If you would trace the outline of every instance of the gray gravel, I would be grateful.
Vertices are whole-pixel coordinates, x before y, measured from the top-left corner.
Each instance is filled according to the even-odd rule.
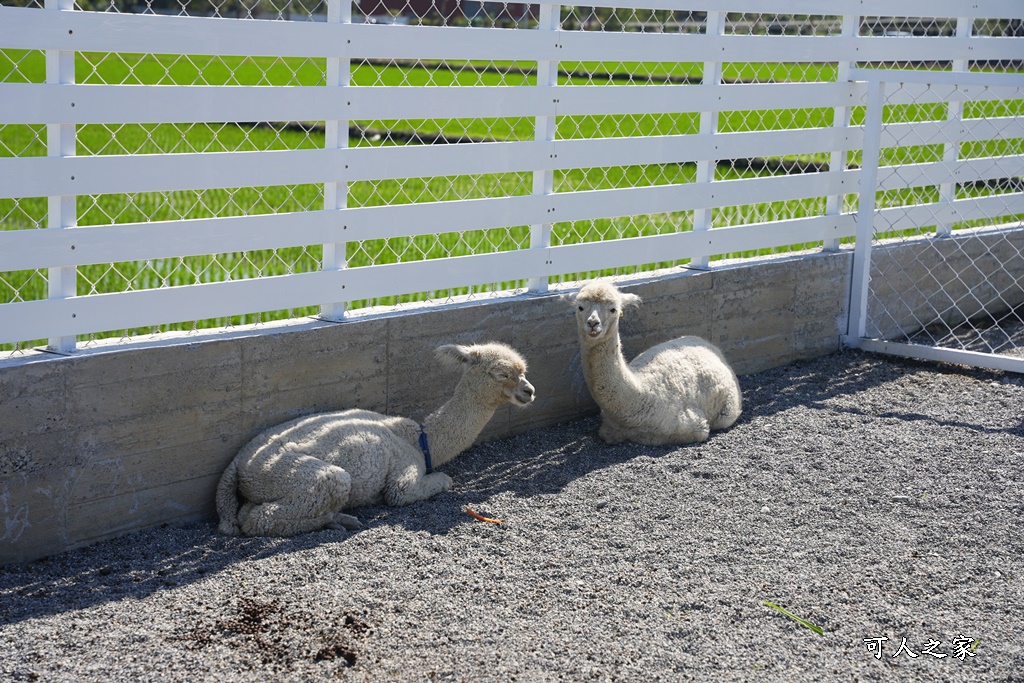
[[[737,426],[696,447],[606,446],[596,439],[597,417],[475,447],[445,468],[457,482],[453,491],[407,508],[365,508],[359,512],[367,528],[356,533],[325,531],[287,540],[228,538],[216,535],[212,522],[139,533],[30,564],[0,568],[0,680],[11,681],[316,681],[583,681],[587,680],[1024,681],[1024,377],[861,355],[851,351],[742,378],[746,411]],[[464,507],[504,520],[502,527],[472,519]],[[822,630],[817,631],[764,604],[770,601]],[[868,646],[881,642],[880,659]]]

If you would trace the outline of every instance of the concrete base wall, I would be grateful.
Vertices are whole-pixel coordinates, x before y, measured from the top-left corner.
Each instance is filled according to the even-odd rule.
[[[421,418],[448,398],[457,378],[434,366],[432,351],[441,344],[499,340],[515,346],[528,360],[539,399],[527,409],[500,409],[480,438],[495,439],[596,413],[579,370],[575,323],[570,305],[556,294],[509,297],[375,316],[356,316],[341,324],[311,322],[283,327],[143,344],[102,346],[64,357],[36,352],[0,361],[0,563],[26,561],[154,525],[213,517],[214,488],[224,467],[244,443],[265,428],[303,414],[353,407]],[[719,345],[740,375],[835,351],[845,330],[852,256],[849,252],[805,255],[625,281],[622,288],[640,295],[645,303],[621,322],[625,355],[630,358],[649,346],[683,334],[698,334]]]

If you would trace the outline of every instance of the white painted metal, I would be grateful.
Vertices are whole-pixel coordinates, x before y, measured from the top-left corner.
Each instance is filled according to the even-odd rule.
[[[333,58],[327,58],[326,81],[326,90],[334,92],[337,99],[345,97],[345,90],[350,84],[350,60],[346,58]],[[331,180],[324,183],[324,210],[338,220],[337,211],[347,208],[348,196],[348,184],[344,173],[341,180]],[[344,149],[348,147],[349,133],[349,120],[343,117],[344,110],[339,110],[340,118],[328,118],[325,122],[325,149]],[[333,240],[322,244],[322,270],[327,271],[341,271],[347,266],[346,242]],[[329,24],[351,24],[351,0],[327,0],[328,13],[327,20]],[[343,300],[332,298],[320,305],[320,318],[331,321],[339,321],[344,318],[345,304]]]
[[[547,86],[413,87],[350,86],[342,89],[301,86],[182,86],[94,85],[60,86],[36,84],[0,84],[0,123],[170,123],[200,121],[318,121],[345,118],[350,120],[549,117],[557,115],[589,115],[750,110],[757,107],[788,109],[797,98],[809,108],[851,105],[863,94],[863,86],[853,83],[734,84],[726,88],[681,85],[625,86]]]
[[[999,217],[1010,217],[1024,213],[1024,194],[1019,193],[975,198],[962,198],[954,201],[876,209],[874,222],[884,230],[893,231],[909,230],[936,224],[936,222],[961,222],[984,220],[996,222]]]
[[[951,230],[954,224],[983,219],[990,225],[978,230],[990,240],[1000,240],[1000,231],[1020,232],[1020,216],[1024,209],[1024,192],[957,197],[957,187],[971,182],[1018,178],[1024,171],[1024,154],[978,159],[960,159],[960,144],[966,137],[997,133],[989,139],[1005,139],[994,126],[962,120],[964,95],[970,90],[979,98],[987,96],[986,84],[1001,87],[1014,83],[1019,101],[1024,77],[976,73],[936,73],[936,82],[955,88],[961,96],[950,99],[946,119],[922,131],[927,140],[945,144],[943,161],[929,164],[904,164],[878,169],[881,145],[900,136],[886,137],[883,118],[887,97],[901,91],[890,87],[893,82],[902,88],[907,81],[928,84],[929,72],[891,73],[880,71],[862,74],[869,79],[869,95],[864,132],[864,150],[848,331],[843,341],[849,346],[882,353],[1024,373],[1024,358],[1014,332],[1002,331],[1002,324],[1020,323],[1016,294],[1005,300],[1003,292],[1019,290],[1015,263],[1021,256],[1020,249],[1005,237],[967,269],[959,268],[953,289],[965,286],[975,300],[961,302],[960,294],[947,293],[938,279],[939,290],[929,294],[929,310],[918,312],[913,304],[890,302],[894,309],[871,314],[895,319],[909,314],[913,323],[900,323],[907,342],[868,337],[868,300],[872,292],[871,263],[872,242],[880,235],[903,239],[903,230],[918,232],[923,227],[936,226],[935,237],[921,240],[921,248],[947,244],[961,236]],[[876,191],[917,186],[937,187],[939,200],[933,203],[875,209]],[[976,306],[1001,328],[1000,342],[989,342],[984,326],[978,326],[973,317],[980,313]],[[958,37],[963,40],[973,20],[962,17],[958,22]],[[914,140],[903,144],[921,144],[915,122],[900,129],[907,134],[913,125]],[[880,287],[898,287],[896,282],[887,282],[884,269],[878,273]],[[996,352],[1003,343],[1017,350],[1017,355]],[[985,299],[998,302],[994,311],[987,310]],[[906,268],[931,267],[929,260]],[[932,256],[946,258],[946,253],[940,250]],[[988,352],[968,349],[972,344]],[[939,135],[952,132],[944,141]],[[912,292],[911,301],[922,293]],[[979,299],[977,292],[988,292]]]
[[[1018,56],[1010,39],[982,39],[961,28],[957,39],[859,37],[859,16],[927,16],[1020,17],[1020,0],[914,0],[705,0],[687,8],[709,12],[707,35],[559,30],[559,5],[542,4],[539,30],[351,24],[349,2],[329,0],[327,22],[260,21],[75,11],[69,0],[50,0],[62,9],[0,8],[0,47],[49,51],[48,83],[0,83],[0,124],[48,126],[49,157],[0,157],[0,198],[48,197],[50,230],[0,230],[0,272],[38,268],[50,274],[51,299],[0,305],[0,343],[48,337],[64,350],[72,349],[77,334],[320,304],[324,318],[341,319],[346,301],[462,286],[528,280],[532,291],[544,291],[550,276],[663,260],[690,259],[700,265],[721,254],[821,241],[833,246],[856,233],[854,215],[841,213],[841,198],[865,186],[892,189],[1024,174],[1021,158],[956,160],[864,171],[843,169],[846,149],[897,145],[910,124],[919,140],[964,141],[1021,137],[1021,118],[884,125],[848,126],[849,109],[862,104],[869,90],[887,95],[889,104],[1000,99],[1019,88],[1020,77],[985,74],[879,73],[853,67],[835,83],[720,84],[721,62],[790,61],[852,63],[903,61],[1005,59]],[[326,60],[325,87],[82,85],[71,84],[75,52],[303,57]],[[228,122],[237,121],[313,121],[325,125],[326,148],[264,152],[75,156],[75,127],[88,124]],[[74,296],[77,266],[320,244],[323,251],[322,272],[111,294]],[[76,227],[75,198],[81,196],[301,184],[324,186],[323,211]],[[352,60],[367,59],[521,60],[538,64],[536,85],[484,87],[349,86]],[[517,117],[536,120],[535,139],[513,142],[347,148],[349,122],[400,119],[480,119]],[[368,240],[530,225],[530,249],[357,268],[346,267],[346,244]],[[389,179],[533,172],[532,195],[348,208],[348,183]],[[704,62],[704,85],[557,85],[560,62]],[[564,117],[656,114],[703,113],[700,134],[558,141],[555,122]],[[698,231],[551,247],[553,223],[694,211]],[[553,193],[553,175],[563,170],[697,162],[699,183]],[[921,226],[920,220],[968,220],[1024,212],[1024,194],[961,201],[947,193],[939,203],[873,211],[874,220],[897,229]],[[844,16],[841,36],[752,36],[723,34],[727,12],[777,12]],[[719,113],[794,108],[833,108],[837,119],[831,128],[719,133],[713,123]],[[829,153],[832,172],[714,182],[715,160]],[[713,228],[707,218],[715,208],[825,197],[827,215]],[[676,0],[630,0],[613,6],[677,10]],[[866,194],[856,220],[865,229]],[[850,331],[863,330],[863,315]]]
[[[842,172],[847,168],[848,151],[851,147],[848,137],[843,144],[838,144],[831,147],[829,166],[831,172]],[[833,109],[833,127],[839,131],[847,131],[850,127],[851,106],[838,106]],[[841,34],[847,38],[854,38],[858,36],[861,18],[860,14],[849,14],[843,16]],[[838,215],[843,211],[844,195],[832,195],[827,198],[825,211],[826,215]],[[849,73],[856,63],[847,61],[838,63],[837,72],[837,82],[850,81]],[[824,242],[823,247],[826,251],[838,251],[840,247],[840,241],[835,239]]]
[[[77,222],[76,198],[70,193],[48,193],[47,227],[52,231],[63,231],[73,228]],[[47,128],[47,155],[51,158],[62,158],[74,156],[77,148],[76,125],[49,124]],[[75,56],[72,51],[46,50],[46,80],[48,84],[66,84],[75,82]],[[55,300],[73,298],[77,293],[77,269],[70,267],[48,267],[48,299]],[[75,349],[76,337],[67,335],[51,335],[48,340],[48,349],[57,352],[66,353]],[[74,9],[73,0],[46,0],[45,7],[48,12]]]
[[[344,212],[320,211],[82,227],[60,231],[42,230],[0,232],[0,272],[27,269],[178,257],[201,254],[280,248],[317,243],[399,237],[446,231],[454,224],[467,231],[511,225],[524,225],[547,214],[551,202],[530,196],[448,202],[351,208]],[[962,199],[946,204],[926,204],[876,210],[875,222],[886,230],[908,230],[940,220],[971,221],[1024,213],[1024,193],[974,199]],[[826,217],[834,238],[854,236],[852,214]],[[819,232],[787,234],[774,243],[760,243],[758,249],[816,240]],[[851,174],[844,182],[855,187],[857,178]],[[755,248],[738,245],[733,251]],[[729,228],[716,228],[715,235]],[[796,220],[795,226],[810,225]]]
[[[826,151],[842,133],[831,129],[796,130],[636,138],[510,142],[487,142],[464,145],[344,148],[253,152],[194,153],[167,155],[117,155],[65,158],[0,158],[0,175],[7,179],[0,187],[0,197],[31,197],[51,194],[80,195],[294,184],[440,176],[647,164],[672,163],[763,155],[800,154]],[[913,166],[915,174],[926,172]]]
[[[709,184],[715,182],[718,158],[729,158],[725,155],[700,159],[697,163],[695,182],[699,184]],[[705,61],[703,65],[702,85],[708,88],[721,90],[722,68],[722,61]],[[713,138],[718,131],[718,119],[721,111],[716,108],[700,112],[700,136]],[[725,33],[726,17],[725,13],[714,11],[706,15],[706,33],[715,36],[721,36]],[[713,211],[703,208],[698,208],[693,212],[692,229],[698,232],[710,230],[713,224]],[[710,260],[708,255],[692,258],[689,266],[698,269],[708,269]]]
[[[953,163],[959,158],[960,150],[960,143],[956,136],[948,139],[944,146],[943,160],[948,163]],[[960,40],[966,40],[970,38],[973,28],[973,18],[960,16],[957,20],[956,29],[956,37]],[[963,101],[952,101],[947,104],[947,121],[954,124],[959,124],[962,118],[963,110]],[[957,186],[955,182],[945,182],[940,187],[940,201],[950,202],[955,199]],[[969,61],[964,58],[959,58],[952,61],[952,72],[964,72],[969,71]],[[936,227],[936,236],[948,236],[952,234],[952,222],[940,222]]]
[[[933,361],[950,363],[1008,372],[1024,373],[1024,357],[1019,357],[955,349],[941,348],[916,344],[909,344],[873,339],[861,339],[858,347],[867,351]]]
[[[617,61],[705,61],[712,53],[724,61],[797,61],[848,62],[869,59],[884,61],[961,59],[999,59],[1006,49],[993,40],[939,41],[926,37],[909,37],[898,40],[873,36],[854,38],[811,36],[728,36],[585,31],[565,32],[557,48],[540,31],[481,28],[287,22],[84,12],[61,12],[58,19],[34,9],[0,7],[0,24],[5,30],[2,41],[9,48],[133,53],[418,59],[600,60]],[[918,13],[904,16],[937,16],[925,2],[917,5]],[[1016,16],[1020,10],[1010,11],[976,16]],[[724,11],[733,11],[729,3],[715,3]],[[863,15],[869,12],[858,7],[855,12]]]
[[[1021,87],[1024,74],[1016,73],[994,73],[985,71],[967,72],[954,72],[944,71],[853,68],[850,74],[852,79],[870,82],[882,81],[887,84],[884,94],[888,104],[902,104],[911,101],[923,101],[927,102],[948,101],[951,95],[958,91],[960,99],[982,100],[989,99],[1005,99],[1013,90]],[[925,86],[915,91],[912,100],[892,98],[893,92],[912,83]],[[921,100],[917,93],[933,93],[932,99]],[[979,88],[972,92],[971,87]],[[943,88],[935,86],[947,86]]]
[[[533,172],[533,194],[544,199],[554,191],[554,170],[559,155],[555,143],[558,99],[550,94],[558,84],[558,72],[559,62],[555,60],[538,60],[537,65],[535,88],[545,102],[544,109],[549,109],[549,114],[536,116],[534,138],[543,158],[544,149],[548,152],[547,159],[541,159],[541,164]],[[561,50],[560,5],[541,4],[537,29],[547,35],[551,43]],[[530,226],[530,249],[546,249],[550,246],[552,224],[546,212],[544,219]],[[530,277],[528,287],[531,292],[542,293],[548,290],[548,277]]]
[[[7,304],[0,306],[1,339],[31,339],[40,334],[52,337],[82,335],[97,330],[125,329],[174,321],[222,317],[247,312],[300,307],[322,298],[326,292],[346,300],[463,286],[479,282],[516,280],[549,272],[545,250],[522,250],[424,261],[267,277],[108,294]]]
[[[857,348],[865,335],[867,316],[867,289],[870,277],[871,254],[870,250],[873,237],[873,218],[875,207],[881,132],[883,116],[883,92],[882,81],[870,82],[865,120],[865,134],[862,155],[862,170],[860,178],[858,210],[856,216],[857,227],[847,333],[844,341],[848,347]]]
[[[882,167],[878,173],[879,190],[888,190],[935,185],[945,182],[950,178],[956,178],[958,182],[980,180],[993,180],[1024,175],[1024,158],[1017,156],[979,158]]]
[[[718,181],[711,192],[695,184],[601,190],[589,192],[353,208],[344,210],[216,218],[85,227],[54,234],[43,231],[0,231],[0,271],[41,267],[54,264],[66,265],[158,259],[180,256],[406,236],[448,231],[456,224],[461,231],[540,223],[554,217],[564,221],[724,207],[745,202],[781,201],[817,196],[843,188],[847,192],[857,185],[857,172],[851,171],[843,176],[831,176],[824,185],[820,174]],[[811,237],[795,241],[814,241]]]
[[[811,15],[843,15],[855,13],[876,16],[914,17],[919,16],[955,16],[964,9],[964,0],[830,0],[826,2],[822,0],[688,0],[685,9],[713,11],[720,10],[749,13],[791,13]],[[1020,8],[1018,0],[972,0],[969,4],[977,17],[1014,17],[1019,15]],[[598,7],[611,7],[662,10],[678,10],[680,3],[676,0],[604,0],[588,4]]]

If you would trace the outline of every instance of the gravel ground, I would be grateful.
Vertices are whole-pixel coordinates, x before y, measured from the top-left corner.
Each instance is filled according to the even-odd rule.
[[[312,681],[338,679],[352,681],[677,681],[1024,681],[1024,377],[882,358],[849,351],[742,378],[746,411],[738,424],[701,445],[679,448],[604,445],[597,440],[595,417],[475,447],[445,468],[457,482],[453,491],[403,509],[363,508],[360,532],[324,531],[292,539],[240,539],[217,536],[212,522],[147,531],[29,564],[0,567],[0,681]],[[471,519],[465,507],[505,521],[501,526]]]

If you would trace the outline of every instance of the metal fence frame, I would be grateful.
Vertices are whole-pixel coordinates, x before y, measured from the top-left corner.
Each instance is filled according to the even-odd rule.
[[[949,111],[950,122],[957,124],[964,103],[983,95],[992,99],[994,91],[1016,92],[1019,100],[1024,94],[1024,75],[982,73],[854,69],[850,76],[868,84],[863,149],[863,168],[858,208],[848,332],[843,341],[846,346],[880,353],[1016,372],[1024,372],[1024,354],[1017,356],[959,348],[948,348],[935,343],[909,343],[870,336],[871,315],[869,301],[873,281],[884,279],[883,275],[872,272],[872,257],[884,209],[876,206],[877,196],[884,184],[879,180],[881,150],[885,128],[883,113],[887,100],[887,86],[911,84],[927,87],[944,86],[956,88],[959,98]],[[916,238],[927,246],[941,244],[958,234],[949,229],[952,224],[978,218],[985,211],[977,212],[976,207],[983,202],[1000,202],[999,216],[1024,213],[1024,195],[1018,187],[1017,192],[992,196],[957,200],[954,188],[958,185],[971,182],[972,178],[961,173],[964,167],[957,155],[958,144],[947,144],[943,160],[930,165],[928,184],[941,187],[940,200],[934,206],[920,205],[911,208],[920,212],[924,225],[936,225],[935,232],[929,236]],[[929,307],[916,321],[924,327],[938,319],[939,313]],[[990,225],[989,232],[1008,229],[1020,233],[1024,228],[1018,220],[1016,226]],[[970,327],[969,316],[964,315],[953,325]],[[1024,157],[1018,152],[1013,158],[1019,167]],[[966,287],[978,286],[983,282],[967,282]],[[982,279],[991,275],[976,269]],[[1018,261],[1022,257],[1018,250],[1015,254]],[[1024,299],[1015,305],[1024,306]]]

